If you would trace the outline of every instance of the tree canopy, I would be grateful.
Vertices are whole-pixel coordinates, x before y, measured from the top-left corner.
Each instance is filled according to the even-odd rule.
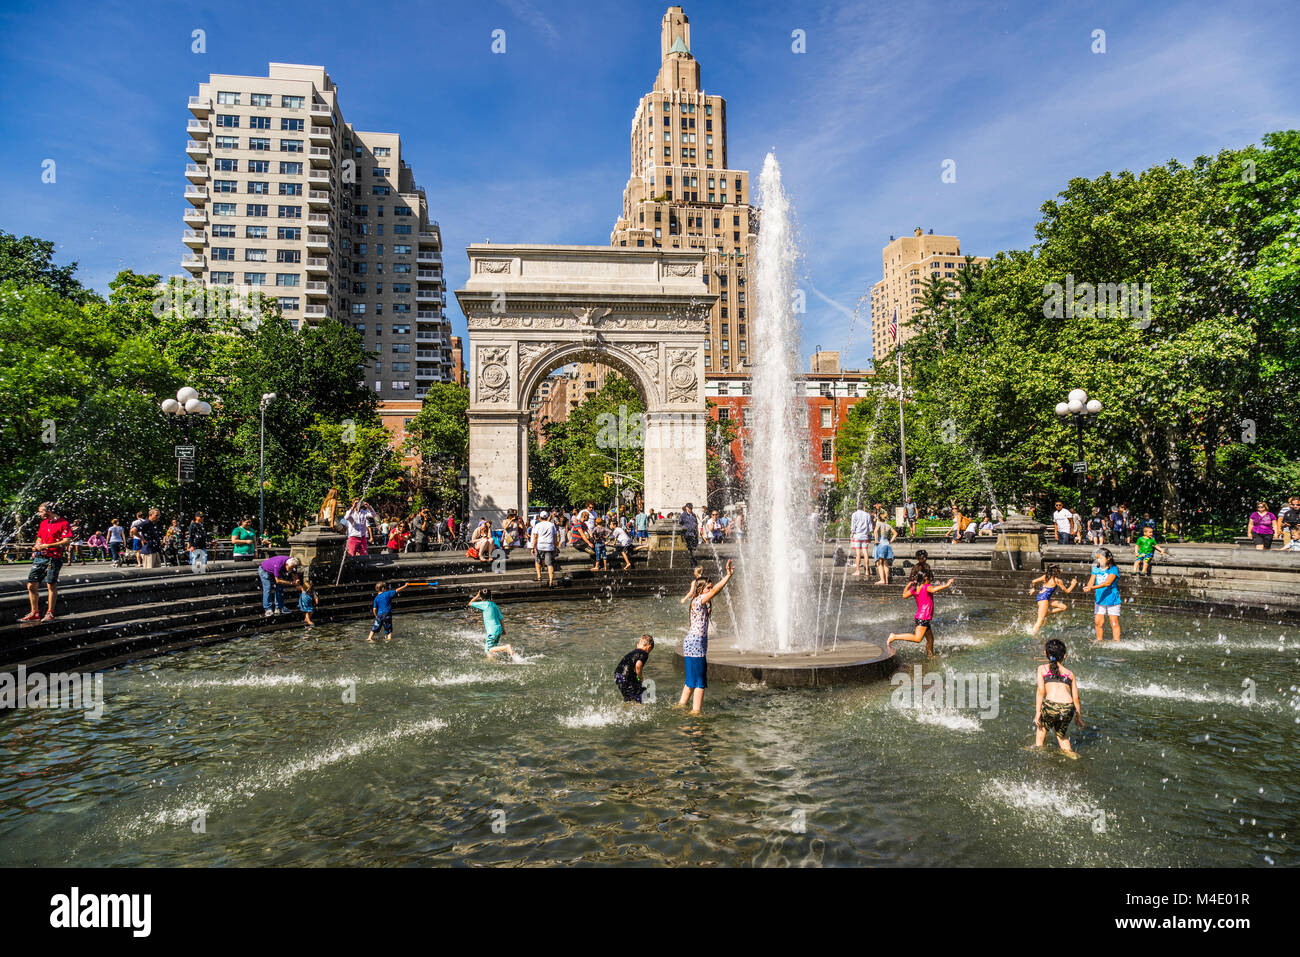
[[[1072,468],[1077,438],[1074,424],[1053,411],[1072,389],[1083,388],[1104,407],[1083,436],[1087,506],[1124,502],[1162,516],[1168,527],[1241,523],[1259,495],[1273,502],[1300,486],[1293,383],[1300,368],[1296,326],[1300,292],[1300,252],[1296,246],[1300,132],[1284,131],[1266,136],[1262,145],[1199,158],[1188,167],[1174,161],[1141,172],[1072,179],[1057,197],[1043,204],[1033,248],[999,253],[981,270],[968,260],[957,282],[933,276],[924,290],[913,337],[903,348],[910,492],[919,501],[977,503],[1078,498]],[[866,481],[873,499],[898,500],[898,414],[880,416],[875,399],[856,406],[840,433],[842,487]]]

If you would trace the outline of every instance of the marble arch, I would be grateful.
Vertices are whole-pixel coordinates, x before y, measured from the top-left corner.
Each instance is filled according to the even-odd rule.
[[[468,322],[470,466],[469,500],[470,518],[500,520],[509,508],[527,509],[529,399],[543,377],[563,364],[596,360],[617,369],[634,383],[645,402],[645,503],[652,508],[678,511],[685,502],[704,503],[706,492],[706,411],[704,388],[705,318],[715,298],[704,281],[704,255],[693,251],[592,246],[470,244],[470,279],[455,293]]]

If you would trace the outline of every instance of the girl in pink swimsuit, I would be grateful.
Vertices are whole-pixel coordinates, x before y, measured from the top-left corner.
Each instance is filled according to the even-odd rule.
[[[954,578],[941,585],[934,585],[930,572],[927,567],[915,569],[903,592],[903,597],[914,597],[916,602],[915,630],[913,633],[889,634],[887,642],[887,651],[895,640],[918,643],[925,639],[927,657],[934,657],[934,635],[932,627],[933,609],[933,595],[952,586]]]

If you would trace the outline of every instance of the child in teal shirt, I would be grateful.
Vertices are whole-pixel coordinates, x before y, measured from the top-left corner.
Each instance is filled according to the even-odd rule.
[[[504,633],[502,614],[498,606],[491,599],[491,590],[485,588],[476,593],[471,599],[467,606],[478,610],[482,613],[485,632],[485,651],[490,661],[495,653],[503,652],[511,659],[514,655],[512,645],[500,643]]]

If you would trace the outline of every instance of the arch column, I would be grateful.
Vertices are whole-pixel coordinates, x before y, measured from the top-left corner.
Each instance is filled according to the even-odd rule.
[[[498,527],[510,508],[517,508],[521,514],[526,514],[528,497],[527,434],[529,419],[528,411],[511,410],[470,411],[468,415],[470,460],[468,496],[468,512],[471,522],[487,517]]]
[[[664,511],[680,511],[685,503],[690,502],[700,509],[707,500],[706,478],[707,474],[706,445],[708,417],[706,411],[667,412],[646,412],[645,421],[645,503],[648,508]]]

